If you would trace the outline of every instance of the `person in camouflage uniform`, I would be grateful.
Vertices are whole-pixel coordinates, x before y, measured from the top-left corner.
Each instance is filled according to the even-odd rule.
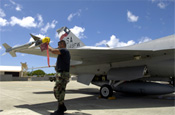
[[[57,73],[56,78],[56,82],[54,88],[54,95],[56,99],[57,99],[59,103],[63,103],[64,102],[65,92],[66,86],[69,81],[69,79],[70,77],[68,72],[62,72],[64,73],[59,74],[61,73]]]
[[[66,42],[64,40],[60,40],[62,41],[58,42],[58,49],[55,49],[49,46],[49,52],[50,50],[53,54],[57,54],[58,55],[55,69],[57,73],[56,78],[56,80],[54,88],[54,95],[55,97],[58,101],[58,109],[53,113],[50,114],[53,115],[59,115],[64,114],[64,113],[67,109],[64,103],[65,94],[66,86],[69,81],[70,75],[69,76],[70,62],[70,54],[68,50],[66,48]]]

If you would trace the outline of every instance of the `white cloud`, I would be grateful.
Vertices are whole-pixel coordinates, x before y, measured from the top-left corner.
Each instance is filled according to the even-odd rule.
[[[12,0],[9,1],[14,5],[16,5],[16,3]]]
[[[5,26],[9,25],[13,26],[18,25],[25,28],[37,28],[38,26],[38,28],[42,26],[43,26],[43,20],[42,15],[38,14],[37,17],[37,19],[35,19],[35,18],[30,16],[24,17],[21,19],[14,16],[13,15],[10,19],[10,21],[8,21],[5,19],[0,17],[0,26]],[[55,25],[51,24],[52,27]]]
[[[0,26],[7,26],[9,23],[6,19],[2,18],[6,16],[6,15],[2,9],[0,7]]]
[[[50,45],[51,44],[55,41],[50,41]]]
[[[106,45],[106,44],[110,47],[121,47],[133,45],[136,43],[132,40],[131,40],[125,43],[126,42],[120,42],[120,40],[114,35],[111,36],[109,41],[104,40],[98,43],[96,43],[96,46]]]
[[[7,4],[4,4],[4,7],[9,7],[11,5]]]
[[[165,3],[161,2],[160,2],[156,5],[161,9],[165,9],[167,5]]]
[[[7,20],[0,17],[0,26],[7,26],[9,23]]]
[[[0,49],[1,51],[2,47],[0,44]]]
[[[85,31],[85,28],[79,27],[78,26],[74,26],[74,27],[70,29],[72,33],[74,33],[77,37],[81,39],[82,38],[86,38],[86,37],[83,32]]]
[[[81,14],[81,11],[83,10],[79,9],[76,13],[72,13],[68,16],[67,20],[70,21],[71,21],[73,17],[78,16],[82,15]]]
[[[19,4],[18,4],[15,2],[11,0],[10,1],[16,8],[15,7],[16,11],[21,11],[22,10],[22,6]]]
[[[55,20],[52,21],[52,23],[47,23],[45,26],[45,27],[42,26],[44,25],[42,15],[38,14],[36,18],[30,16],[24,17],[21,19],[14,16],[13,15],[10,19],[10,21],[8,21],[5,19],[0,17],[0,26],[9,26],[7,25],[13,26],[18,25],[25,28],[37,28],[43,27],[43,28],[41,28],[41,32],[44,33],[45,33],[49,30],[47,29],[51,29],[55,28],[55,27],[57,23],[57,21]]]
[[[59,38],[59,36],[57,32],[55,34],[55,38]]]
[[[58,22],[55,20],[53,20],[51,24],[49,23],[48,22],[44,28],[41,28],[41,32],[44,33],[45,33],[49,30],[48,29],[52,28],[51,29],[55,28],[55,27]]]
[[[68,17],[68,21],[71,21],[72,17],[73,19],[73,14],[70,14]]]
[[[100,42],[95,44],[95,46],[99,46],[106,45],[104,46],[108,45],[110,47],[119,47],[130,46],[131,45],[138,44],[146,42],[153,40],[152,39],[148,37],[142,37],[139,41],[138,43],[134,42],[136,41],[130,40],[126,42],[122,42],[114,35],[113,35],[111,36],[109,41],[105,40],[103,40]]]
[[[12,47],[17,47],[21,45],[19,44],[17,44]]]
[[[101,42],[95,44],[95,46],[97,46],[106,45],[107,43],[107,41],[106,40],[102,40]]]
[[[20,19],[14,16],[13,17],[12,15],[11,20],[10,22],[11,26],[17,25],[16,24],[22,27],[29,28],[33,27],[37,27],[37,23],[36,23],[34,18],[30,16],[26,17],[23,17],[23,19]]]
[[[151,38],[147,37],[142,37],[139,42],[139,44],[142,43],[147,42],[153,40]]]
[[[5,17],[6,15],[2,9],[0,7],[0,17]]]
[[[129,22],[137,22],[139,18],[139,16],[135,16],[134,14],[131,13],[133,12],[127,11],[127,18]]]
[[[174,5],[174,0],[152,0],[152,3],[157,4],[157,8],[158,7],[161,9],[165,9],[169,4],[173,3]]]
[[[43,24],[43,20],[42,15],[38,14],[37,16],[38,18],[39,24],[38,22],[38,27],[41,27]]]
[[[111,47],[120,47],[127,46],[135,44],[136,43],[132,40],[128,41],[127,43],[121,42],[120,42],[118,38],[117,39],[115,35],[113,35],[110,37],[110,41],[107,42],[107,44]]]
[[[157,0],[152,0],[150,1],[155,2]]]
[[[15,9],[18,11],[21,11],[22,10],[22,6],[18,4]]]

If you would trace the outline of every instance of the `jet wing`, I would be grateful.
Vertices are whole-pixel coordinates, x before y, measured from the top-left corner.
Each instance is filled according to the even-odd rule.
[[[111,63],[115,62],[126,61],[133,60],[137,58],[145,58],[149,56],[154,54],[156,52],[154,52],[150,50],[149,51],[147,50],[128,50],[124,49],[126,50],[120,49],[69,49],[69,50],[71,54],[71,59],[76,60],[81,60],[83,63],[83,65],[99,64],[106,63]]]
[[[133,60],[135,58],[140,57],[144,58],[148,56],[152,55],[156,52],[154,52],[150,50],[135,50],[111,49],[69,49],[71,56],[71,60],[72,60],[82,61],[82,64],[85,65],[97,64],[104,63],[120,62],[121,61]],[[47,55],[46,51],[41,52],[41,51],[42,50],[34,48],[36,49],[31,48],[33,49],[29,49],[14,51],[17,52],[36,55],[43,56],[47,56]],[[57,55],[53,54],[51,52],[49,53],[50,57],[57,57]]]
[[[121,49],[71,49],[69,50],[71,54],[71,59],[75,60],[79,60],[83,62],[84,65],[100,64],[109,63],[125,61],[135,60],[139,60],[142,59],[155,57],[160,56],[172,54],[174,54],[175,50],[175,49],[171,49],[157,50],[156,51],[150,50],[139,50]]]
[[[127,61],[137,59],[142,59],[150,57],[155,56],[163,55],[165,51],[167,54],[167,51],[172,52],[174,52],[174,49],[166,50],[160,50],[156,51],[150,50],[137,50],[133,49],[113,48],[101,48],[103,49],[97,48],[77,48],[75,49],[68,49],[70,52],[71,56],[71,60],[74,60],[82,62],[80,65],[88,65],[97,64],[110,63],[114,62]],[[42,51],[41,50],[39,47],[34,47],[36,48],[29,48],[21,49],[23,48],[17,49],[15,49],[11,51],[16,52],[30,54],[42,56],[47,56],[47,54],[46,50]],[[57,55],[53,54],[50,51],[49,56],[52,57],[57,57]]]

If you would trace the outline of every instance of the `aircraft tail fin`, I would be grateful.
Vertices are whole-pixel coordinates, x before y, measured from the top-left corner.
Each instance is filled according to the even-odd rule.
[[[12,57],[16,57],[16,55],[15,51],[12,51],[12,46],[11,48],[8,44],[4,43],[3,45],[5,48],[7,53],[8,51]],[[3,55],[5,55],[4,53]]]
[[[63,27],[57,30],[60,40],[65,40],[66,44],[67,44],[67,48],[69,49],[72,48],[76,48],[81,47],[86,45],[76,36],[70,31],[71,30],[66,27]]]

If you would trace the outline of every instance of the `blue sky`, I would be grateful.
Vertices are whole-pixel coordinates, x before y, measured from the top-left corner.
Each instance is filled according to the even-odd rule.
[[[56,30],[62,26],[66,26],[72,30],[87,46],[105,47],[105,44],[107,44],[111,47],[120,47],[137,44],[143,42],[174,34],[175,34],[174,25],[174,21],[175,15],[174,8],[175,4],[174,0],[1,0],[0,3],[0,56],[6,51],[2,45],[3,43],[7,43],[11,46],[21,45],[28,42],[31,38],[29,33],[36,35],[45,36],[49,36],[52,41],[50,45],[53,47],[57,47],[57,43],[59,40]],[[27,62],[29,68],[34,67],[43,66],[47,66],[47,58],[39,56],[17,53],[17,57],[13,58],[8,54],[0,57],[0,65],[15,66],[20,66],[20,62]],[[47,73],[54,72],[54,68],[43,69]],[[51,65],[55,64],[56,60],[55,58],[51,58],[50,61]]]

